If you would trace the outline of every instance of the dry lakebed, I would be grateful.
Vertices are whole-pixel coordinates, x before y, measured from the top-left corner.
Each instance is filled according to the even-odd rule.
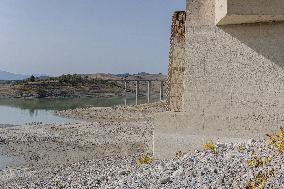
[[[125,189],[146,188],[199,188],[203,189],[224,188],[267,188],[280,189],[284,188],[284,170],[283,145],[284,129],[278,133],[262,139],[251,139],[246,142],[221,144],[208,143],[204,145],[202,150],[197,150],[191,153],[177,152],[176,158],[164,160],[153,160],[152,155],[153,126],[152,117],[153,113],[165,111],[164,102],[144,105],[124,107],[98,108],[81,108],[56,112],[56,114],[64,117],[80,119],[80,123],[21,126],[8,126],[2,125],[0,129],[0,150],[2,166],[0,173],[0,188],[6,188],[75,188],[121,188]],[[5,167],[5,163],[10,166]]]

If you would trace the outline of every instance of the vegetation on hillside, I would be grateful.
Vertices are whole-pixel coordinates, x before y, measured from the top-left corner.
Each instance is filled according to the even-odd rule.
[[[121,77],[117,75],[107,74],[91,74],[87,75],[73,74],[62,75],[57,77],[37,77],[33,75],[25,80],[19,81],[4,82],[2,86],[0,82],[0,97],[19,98],[53,98],[80,97],[117,96],[121,96],[125,94],[124,87],[124,82],[120,80],[127,78],[131,80],[140,79],[152,79],[156,80],[163,79],[162,75],[141,73],[142,74],[129,75],[131,74],[125,74]],[[145,95],[147,88],[147,82],[141,82],[139,86],[140,95]],[[127,93],[135,93],[135,82],[128,82],[127,87]],[[160,82],[153,83],[152,84],[152,93],[159,93]]]

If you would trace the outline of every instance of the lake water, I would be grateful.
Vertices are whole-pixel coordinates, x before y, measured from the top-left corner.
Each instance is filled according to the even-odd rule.
[[[38,99],[34,100],[14,99],[0,99],[0,125],[25,125],[31,123],[51,124],[52,123],[58,124],[71,123],[76,123],[81,121],[70,119],[68,119],[54,115],[54,111],[70,109],[85,107],[93,106],[98,107],[108,107],[116,105],[122,105],[125,103],[125,99],[122,97],[111,97],[107,98],[84,98],[62,99]],[[18,157],[13,157],[4,155],[0,155],[0,170],[6,169],[6,167],[12,167],[26,164],[24,160]],[[135,98],[131,97],[127,100],[127,104],[135,104]],[[140,103],[146,102],[146,97],[138,99]],[[157,101],[157,98],[153,98],[153,101]]]
[[[22,125],[27,125],[32,123],[43,124],[50,124],[54,123],[58,124],[65,123],[74,123],[77,121],[75,120],[69,119],[53,115],[53,111],[49,110],[32,110],[16,108],[17,107],[1,106],[0,104],[0,116],[1,124]]]
[[[80,98],[58,99],[37,99],[33,100],[15,99],[0,99],[0,124],[23,125],[34,123],[49,124],[56,123],[54,124],[74,123],[79,121],[56,116],[52,113],[56,110],[62,110],[93,106],[98,107],[108,107],[116,105],[120,105],[124,104],[124,97],[102,97],[100,98]],[[127,100],[127,104],[134,104],[136,100],[132,97]],[[142,99],[139,101],[144,102],[146,98]]]

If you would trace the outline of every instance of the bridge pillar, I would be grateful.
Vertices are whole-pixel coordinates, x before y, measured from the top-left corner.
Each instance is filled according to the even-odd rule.
[[[163,87],[164,83],[165,82],[161,81],[160,86],[160,101],[163,100]]]
[[[125,97],[124,102],[125,106],[127,106],[127,81],[125,81],[124,84],[124,99]]]
[[[186,15],[185,11],[179,11],[174,13],[172,21],[172,29],[170,45],[169,63],[168,67],[167,96],[167,110],[170,111],[179,112],[183,111],[183,107],[184,81],[184,76],[185,68],[184,61],[185,53],[184,55],[185,49],[185,25]]]
[[[151,81],[147,81],[148,86],[147,95],[147,102],[150,103],[150,91],[151,85]]]
[[[138,105],[138,101],[139,89],[139,81],[136,81],[136,105]]]

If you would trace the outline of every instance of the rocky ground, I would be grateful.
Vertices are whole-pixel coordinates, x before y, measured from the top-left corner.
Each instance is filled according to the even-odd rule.
[[[128,107],[121,106],[101,108],[96,107],[86,108],[81,108],[70,110],[61,111],[55,112],[57,115],[72,118],[84,120],[91,122],[102,123],[100,122],[107,123],[117,123],[134,122],[138,122],[142,121],[149,120],[154,113],[162,112],[166,110],[164,101],[161,103],[157,102],[159,103],[143,104],[136,106],[126,106]]]
[[[224,188],[247,188],[256,189],[265,188],[269,189],[284,188],[284,138],[284,131],[274,136],[270,142],[266,139],[256,141],[252,139],[243,143],[214,144],[209,142],[203,146],[203,150],[188,154],[178,151],[175,159],[163,160],[153,160],[151,156],[153,126],[151,120],[151,115],[157,111],[165,111],[162,103],[149,105],[133,106],[128,108],[120,107],[102,109],[96,108],[70,110],[56,113],[63,116],[80,118],[88,121],[74,125],[58,125],[17,127],[1,128],[0,133],[1,142],[0,147],[1,153],[25,157],[27,164],[21,167],[9,168],[0,172],[0,187],[5,188],[136,188],[199,188],[203,189]]]
[[[0,186],[4,187],[19,188],[25,183],[33,182],[38,178],[46,178],[47,174],[44,170],[49,169],[52,175],[57,171],[56,167],[61,165],[61,169],[68,167],[74,163],[81,162],[108,157],[122,157],[133,155],[150,153],[152,146],[152,138],[153,126],[150,120],[150,116],[153,111],[164,111],[164,107],[163,103],[155,103],[150,105],[130,106],[131,107],[96,108],[80,109],[58,112],[56,113],[63,116],[72,117],[83,120],[78,124],[52,125],[24,126],[7,126],[1,125],[0,130],[0,154],[18,157],[25,160],[23,167],[17,167],[16,170],[21,172],[21,174],[15,173],[14,175],[13,169],[8,169],[0,173]],[[20,184],[16,187],[12,185],[17,183]]]
[[[18,170],[10,170],[8,175],[19,175],[30,178],[32,174],[33,179],[32,183],[24,179],[20,182],[11,182],[6,187],[15,188],[21,187],[26,188],[170,188],[200,188],[204,189],[215,188],[275,188],[283,189],[284,185],[284,160],[283,155],[277,153],[263,141],[254,141],[252,140],[245,144],[216,144],[217,153],[215,154],[209,151],[197,151],[193,154],[180,154],[176,159],[160,161],[156,161],[149,165],[138,164],[139,156],[122,157],[114,156],[96,160],[86,161],[68,166],[59,165],[53,169],[47,168],[40,171],[35,171],[25,170],[24,174]],[[249,162],[255,160],[255,165],[249,165]],[[257,158],[261,158],[260,162],[257,163]],[[265,160],[271,156],[271,160]],[[45,175],[44,179],[39,175]],[[257,157],[253,155],[257,153]]]

